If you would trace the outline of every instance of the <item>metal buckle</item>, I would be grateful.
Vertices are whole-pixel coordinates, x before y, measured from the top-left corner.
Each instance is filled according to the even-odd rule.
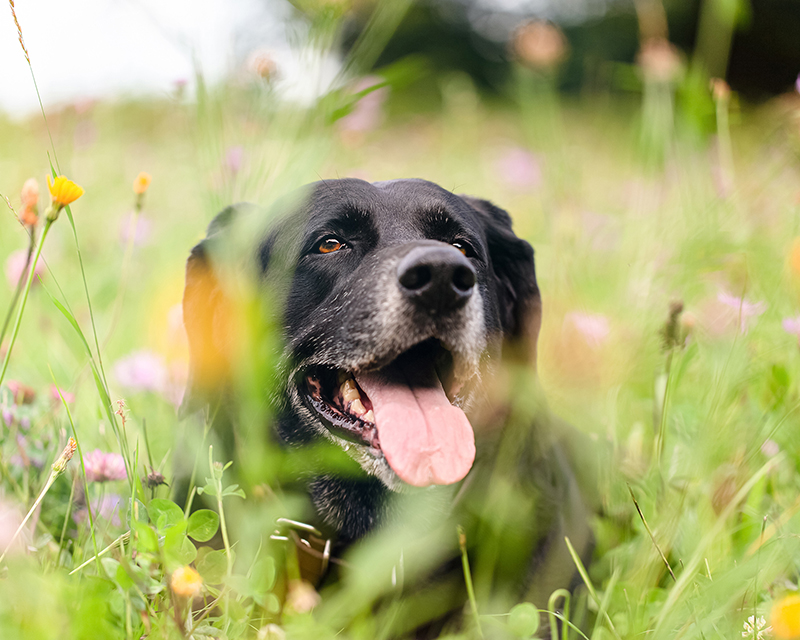
[[[298,521],[285,518],[278,518],[275,523],[280,526],[271,534],[270,539],[283,542],[294,541],[298,546],[303,545],[310,553],[315,554],[320,553],[312,547],[310,542],[301,535],[303,533],[313,535],[323,540],[323,534],[312,525]],[[321,575],[324,575],[327,570],[331,557],[332,540],[329,538],[325,538],[324,548],[322,552],[322,566],[320,570]]]

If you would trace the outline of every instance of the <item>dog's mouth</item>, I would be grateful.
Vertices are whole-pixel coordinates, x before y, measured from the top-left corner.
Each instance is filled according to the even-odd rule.
[[[454,373],[453,355],[437,340],[432,338],[418,344],[377,370],[352,372],[328,367],[316,366],[304,372],[303,395],[306,402],[320,417],[325,427],[337,437],[367,447],[373,456],[382,456],[400,479],[413,486],[444,485],[460,481],[469,471],[476,455],[473,430],[463,410],[452,403],[461,386]]]

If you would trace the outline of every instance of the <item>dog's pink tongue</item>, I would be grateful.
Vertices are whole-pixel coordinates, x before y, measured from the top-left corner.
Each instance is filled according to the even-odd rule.
[[[431,365],[426,376],[424,366],[421,372],[417,362],[407,362],[394,364],[380,372],[359,375],[356,379],[371,401],[381,448],[390,466],[403,481],[414,486],[423,487],[433,484],[444,485],[455,483],[465,477],[471,468],[475,457],[475,446],[473,430],[463,410],[450,404]]]

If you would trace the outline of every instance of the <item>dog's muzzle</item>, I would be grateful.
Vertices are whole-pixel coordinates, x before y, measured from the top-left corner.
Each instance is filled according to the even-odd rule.
[[[456,310],[464,306],[472,295],[476,284],[476,273],[474,268],[466,257],[457,248],[441,243],[436,243],[431,245],[426,244],[412,249],[399,263],[397,269],[397,278],[402,293],[416,305],[433,315],[439,315]]]

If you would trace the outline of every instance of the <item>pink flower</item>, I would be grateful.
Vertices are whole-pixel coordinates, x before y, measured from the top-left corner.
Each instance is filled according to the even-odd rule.
[[[17,506],[5,501],[0,501],[0,552],[14,541],[13,549],[14,553],[21,552],[24,548],[24,542],[25,534],[19,536],[14,540],[14,536],[18,528],[22,522],[22,512]]]
[[[5,267],[5,271],[8,283],[12,289],[16,288],[20,279],[27,276],[26,262],[27,260],[27,251],[23,249],[12,252],[7,259]],[[40,258],[37,264],[34,276],[43,275],[45,268],[43,260]],[[34,277],[34,283],[37,281]]]
[[[782,324],[783,329],[788,333],[799,337],[800,339],[800,315],[796,318],[787,318],[783,319]]]
[[[127,479],[127,475],[124,460],[120,454],[112,453],[105,453],[98,449],[96,449],[84,457],[84,464],[88,481],[97,482],[102,482]]]
[[[122,386],[132,390],[163,392],[167,389],[168,381],[168,374],[163,357],[151,351],[142,350],[131,354],[115,363],[114,372],[117,380]]]
[[[124,217],[120,222],[119,229],[119,237],[121,244],[127,245],[130,240],[136,246],[143,246],[148,244],[152,233],[153,222],[148,218],[142,215],[136,216],[131,212]]]
[[[98,500],[96,499],[91,502],[93,518],[101,518],[117,527],[121,525],[120,513],[120,509],[123,503],[121,496],[112,493],[104,495]],[[73,518],[77,523],[85,522],[88,518],[88,510],[84,507],[75,511]]]
[[[520,190],[536,189],[541,184],[542,178],[540,163],[536,156],[524,148],[518,147],[513,147],[505,150],[495,163],[494,169],[499,178],[508,186]]]
[[[573,312],[566,315],[564,319],[564,325],[570,324],[578,331],[589,345],[593,347],[598,347],[605,341],[610,333],[610,328],[608,319],[605,316]]]
[[[768,457],[772,457],[776,456],[780,452],[780,448],[778,444],[774,441],[770,439],[766,439],[760,448],[763,454]]]
[[[337,125],[343,132],[358,132],[362,133],[376,129],[383,122],[383,105],[389,92],[388,87],[382,87],[365,94],[356,102],[352,111],[338,121]],[[355,86],[354,93],[359,93],[383,82],[382,78],[371,76],[363,79]]]
[[[75,395],[66,391],[61,388],[61,395],[59,395],[59,388],[54,384],[50,384],[50,396],[53,401],[59,404],[62,404],[61,396],[63,395],[63,399],[69,404],[73,403],[75,400]]]
[[[235,175],[240,171],[244,157],[244,151],[243,146],[233,146],[227,149],[224,161],[224,165],[228,172]]]
[[[795,85],[795,90],[798,92],[796,93],[800,93],[800,74],[798,74]]]
[[[718,294],[717,299],[722,304],[735,310],[739,314],[740,332],[743,334],[747,333],[748,327],[748,319],[752,317],[756,317],[764,313],[767,308],[767,304],[762,301],[754,303],[749,302],[744,299],[732,295],[723,291]]]

